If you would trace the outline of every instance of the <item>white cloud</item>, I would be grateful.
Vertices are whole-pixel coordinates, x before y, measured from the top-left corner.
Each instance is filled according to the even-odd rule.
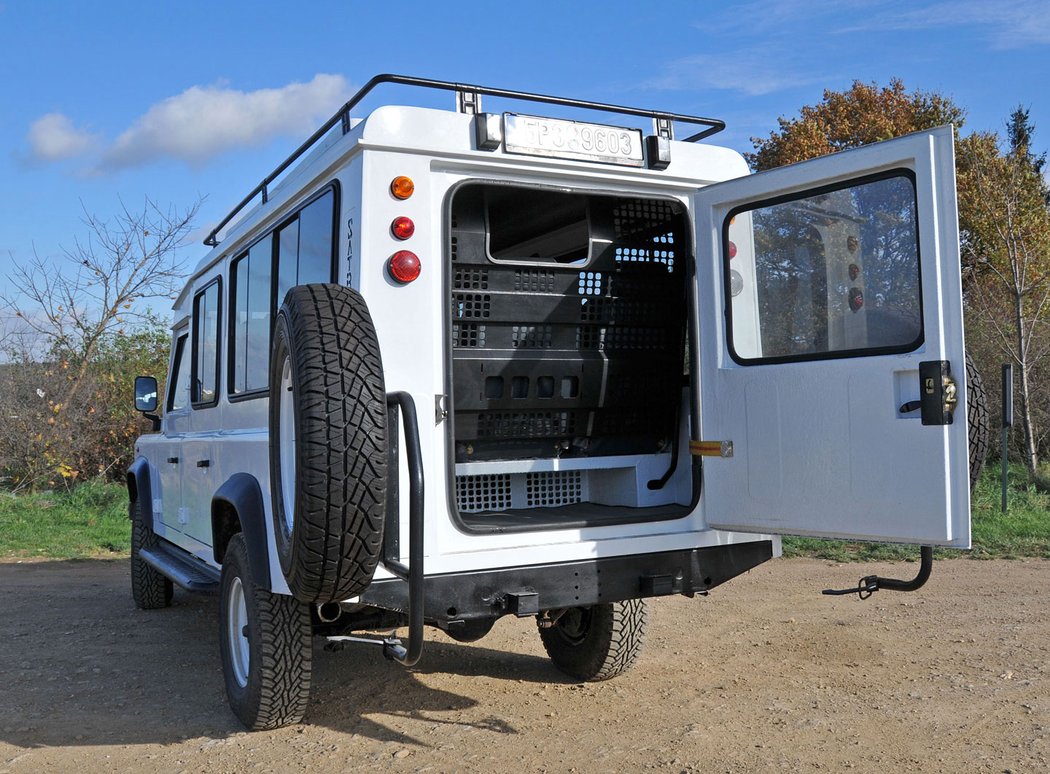
[[[1000,49],[1012,49],[1035,45],[1050,45],[1050,9],[1045,0],[1001,0],[991,3],[980,0],[963,0],[954,2],[938,2],[924,7],[888,10],[875,14],[868,20],[843,28],[838,32],[859,32],[893,30],[915,30],[953,26],[973,26],[983,28],[993,46]]]
[[[720,53],[716,55],[701,54],[678,59],[666,65],[662,74],[641,84],[641,89],[690,90],[717,89],[737,91],[750,96],[758,96],[806,85],[824,80],[825,76],[818,74],[802,74],[793,70],[783,59],[766,55],[759,58],[741,51],[739,55]]]
[[[305,137],[347,100],[352,90],[342,75],[318,74],[309,82],[245,92],[222,85],[194,86],[149,108],[113,141],[108,144],[99,136],[77,128],[69,117],[57,112],[43,115],[30,125],[27,137],[30,148],[29,158],[36,161],[53,162],[76,157],[94,157],[90,167],[80,170],[80,174],[98,174],[148,164],[165,159],[173,159],[197,165],[231,149],[261,145],[278,136]]]
[[[765,39],[788,39],[797,41],[800,30],[810,32],[816,23],[823,24],[824,19],[839,19],[846,15],[884,5],[886,0],[826,0],[816,3],[811,0],[753,0],[749,2],[725,4],[722,12],[692,25],[714,40],[720,39],[728,35],[745,35],[749,40],[760,34]]]
[[[307,134],[345,102],[350,90],[346,79],[341,75],[318,74],[309,83],[292,83],[286,86],[246,92],[220,86],[194,86],[153,106],[118,137],[102,156],[102,169],[107,170],[144,165],[164,158],[172,158],[196,165],[231,149],[262,144],[277,136]]]
[[[91,150],[96,145],[96,137],[88,132],[76,128],[70,118],[61,113],[55,112],[42,116],[32,123],[29,129],[28,138],[32,158],[39,161],[54,162],[82,155]]]

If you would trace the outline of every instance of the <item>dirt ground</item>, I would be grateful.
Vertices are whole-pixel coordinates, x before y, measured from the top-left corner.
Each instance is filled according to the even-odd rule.
[[[626,771],[874,771],[1029,772],[1050,770],[1050,562],[939,561],[927,589],[915,594],[880,592],[868,601],[820,596],[821,587],[853,585],[862,573],[910,575],[916,567],[839,565],[813,560],[776,560],[698,599],[670,598],[653,601],[647,648],[632,672],[604,684],[574,684],[557,674],[544,655],[532,620],[503,619],[485,640],[465,646],[432,631],[419,667],[410,671],[383,659],[377,647],[357,646],[333,654],[316,643],[313,699],[305,724],[268,733],[245,733],[226,707],[217,644],[217,599],[177,593],[172,609],[144,613],[132,607],[127,562],[0,563],[0,773],[146,771],[227,772],[264,771]]]

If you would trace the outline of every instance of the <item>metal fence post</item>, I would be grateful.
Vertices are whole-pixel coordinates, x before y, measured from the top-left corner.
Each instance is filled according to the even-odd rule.
[[[1013,419],[1012,364],[1003,364],[1002,369],[1002,383],[1001,402],[1002,406],[1001,443],[1001,513],[1007,513],[1008,507],[1008,452],[1009,434]]]

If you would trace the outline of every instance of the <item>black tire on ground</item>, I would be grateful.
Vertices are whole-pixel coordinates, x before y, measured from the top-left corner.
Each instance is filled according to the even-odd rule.
[[[969,465],[970,487],[974,487],[983,468],[989,450],[989,416],[986,395],[981,377],[970,355],[966,354],[965,361],[968,390],[966,403],[967,408]]]
[[[309,701],[312,652],[311,623],[309,606],[287,595],[277,595],[256,586],[251,577],[246,546],[242,533],[230,539],[224,558],[220,590],[220,649],[227,697],[232,710],[248,730],[273,729],[301,721]]]
[[[170,606],[173,595],[173,583],[143,561],[139,555],[141,548],[152,549],[158,545],[159,539],[146,522],[142,510],[141,500],[137,499],[129,505],[131,520],[131,554],[130,567],[132,594],[136,607],[143,610],[159,609]]]
[[[365,301],[355,290],[335,285],[316,284],[291,288],[276,318],[270,369],[270,471],[276,544],[282,568],[292,594],[301,601],[315,603],[341,600],[357,595],[369,585],[380,557],[387,484],[387,417],[383,371],[377,339]]]
[[[551,660],[559,670],[573,678],[586,681],[600,681],[612,678],[628,670],[636,660],[644,643],[648,620],[646,602],[640,598],[620,602],[568,609],[551,627],[539,629],[542,642]]]

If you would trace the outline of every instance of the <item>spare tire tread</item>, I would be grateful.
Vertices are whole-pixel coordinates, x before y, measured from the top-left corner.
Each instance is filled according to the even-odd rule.
[[[981,376],[971,356],[967,353],[965,358],[966,376],[968,387],[966,399],[968,430],[968,444],[970,488],[973,489],[979,478],[987,457],[989,449],[990,424],[986,393]]]
[[[288,557],[282,556],[282,565],[293,594],[307,602],[334,601],[359,594],[370,582],[381,552],[383,520],[385,516],[387,455],[385,390],[379,347],[364,299],[352,289],[334,285],[306,285],[291,288],[280,313],[285,316],[295,385],[298,471],[296,522]],[[275,485],[275,522],[280,530],[283,508]],[[273,364],[271,376],[272,389],[279,389],[281,363]],[[279,452],[271,453],[275,484],[279,483]]]

